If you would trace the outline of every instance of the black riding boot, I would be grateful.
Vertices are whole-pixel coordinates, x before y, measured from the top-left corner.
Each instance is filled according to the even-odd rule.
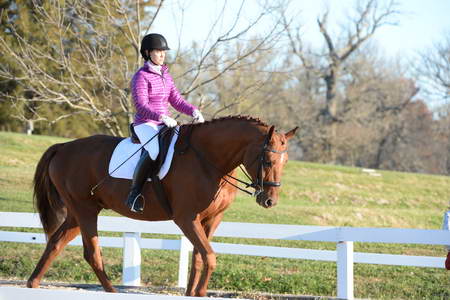
[[[134,172],[132,182],[131,189],[129,193],[128,197],[125,203],[129,209],[133,212],[143,213],[144,205],[144,198],[141,192],[142,188],[148,177],[151,169],[154,164],[154,162],[150,157],[148,152],[144,150],[138,162]]]

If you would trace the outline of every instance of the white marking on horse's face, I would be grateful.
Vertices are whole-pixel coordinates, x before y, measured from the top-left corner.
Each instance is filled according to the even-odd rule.
[[[281,155],[280,162],[281,164],[285,161],[284,160],[285,153],[282,153]]]

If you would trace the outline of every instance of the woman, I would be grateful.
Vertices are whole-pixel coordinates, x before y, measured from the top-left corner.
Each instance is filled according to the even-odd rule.
[[[169,104],[174,107],[177,111],[192,116],[196,122],[204,122],[204,118],[199,110],[183,98],[175,86],[173,79],[168,71],[168,67],[164,65],[165,55],[165,51],[169,49],[166,39],[160,34],[153,33],[145,36],[142,41],[140,52],[145,61],[144,66],[137,71],[133,77],[131,83],[132,96],[136,111],[133,127],[142,144],[152,139],[151,141],[144,146],[148,153],[142,155],[137,165],[134,173],[130,192],[126,201],[126,205],[134,212],[143,212],[144,199],[141,193],[142,188],[150,171],[150,169],[159,152],[158,137],[153,138],[161,128],[163,124],[169,127],[173,127],[177,126],[177,121],[169,116]]]

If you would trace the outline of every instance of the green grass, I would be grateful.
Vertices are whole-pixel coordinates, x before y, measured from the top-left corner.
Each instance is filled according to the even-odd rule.
[[[290,161],[285,168],[279,205],[269,210],[258,207],[254,199],[239,192],[235,202],[225,213],[224,221],[311,225],[440,229],[442,216],[450,200],[450,178],[445,176],[378,171],[382,176],[371,176],[356,168]],[[218,265],[210,284],[210,289],[332,296],[336,295],[336,263],[312,261],[229,255],[218,255]],[[355,296],[362,298],[385,299],[450,299],[450,273],[442,269],[355,264]],[[52,144],[67,141],[67,139],[0,132],[0,211],[33,212],[31,181],[36,164],[44,151]],[[28,279],[45,246],[14,243],[0,243],[0,279]],[[177,279],[178,252],[172,251],[143,250],[142,281],[145,285],[160,286],[175,286]],[[67,247],[62,255],[56,260],[43,280],[77,283],[98,283],[97,279],[83,258],[81,247]],[[447,252],[439,246],[355,243],[355,251],[364,252],[436,256],[443,257]],[[252,244],[334,250],[336,244],[328,243],[222,238],[215,238],[214,241],[247,243]],[[121,284],[122,251],[118,249],[103,248],[103,255],[108,274],[115,284]],[[110,211],[103,211],[102,215],[117,215]]]

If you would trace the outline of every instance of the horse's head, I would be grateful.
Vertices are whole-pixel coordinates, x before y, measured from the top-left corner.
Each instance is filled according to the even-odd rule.
[[[252,185],[256,190],[256,200],[259,205],[268,208],[276,205],[278,201],[282,171],[288,159],[288,140],[293,137],[298,127],[291,130],[285,134],[275,132],[274,126],[271,126],[266,135],[263,142],[260,140],[249,145],[246,152],[244,160],[244,166],[248,171],[252,179]]]

